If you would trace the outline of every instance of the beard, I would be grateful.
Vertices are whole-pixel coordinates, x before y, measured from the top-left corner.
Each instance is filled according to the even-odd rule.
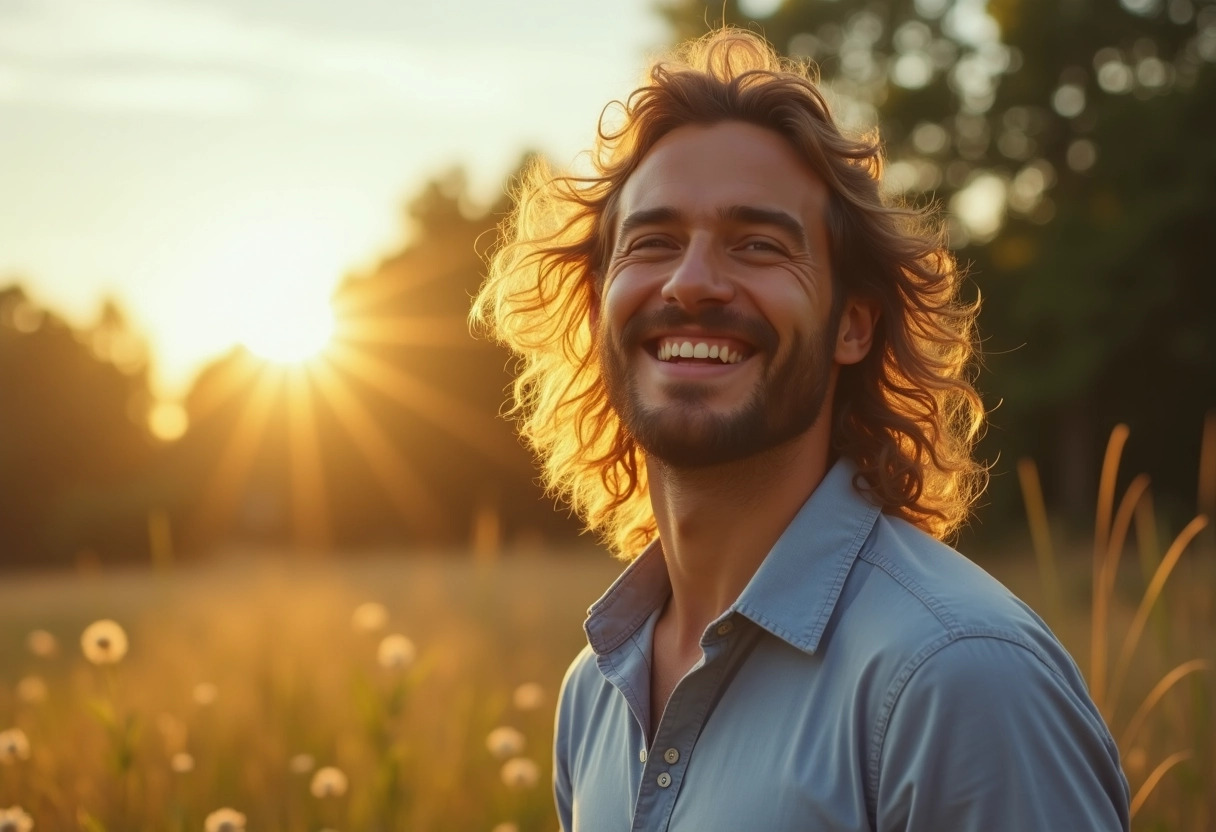
[[[745,317],[724,307],[710,307],[694,316],[676,307],[667,307],[629,320],[615,340],[602,326],[598,338],[600,364],[608,398],[626,430],[649,456],[676,468],[699,468],[742,460],[784,444],[807,431],[818,420],[828,395],[836,320],[812,336],[795,334],[785,355],[778,361],[774,358],[779,339],[774,329],[763,319]],[[666,386],[667,405],[644,404],[635,379],[627,369],[627,356],[638,351],[645,333],[685,325],[699,325],[716,334],[736,335],[758,349],[752,360],[762,358],[768,361],[748,400],[731,411],[714,410],[709,404],[710,390],[699,382],[672,383]]]

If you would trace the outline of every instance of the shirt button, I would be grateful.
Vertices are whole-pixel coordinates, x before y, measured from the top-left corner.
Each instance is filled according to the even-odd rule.
[[[716,631],[719,636],[726,636],[733,630],[733,623],[730,621],[726,621],[719,625]]]
[[[659,774],[656,781],[660,788],[667,788],[671,783],[671,776],[666,772]]]
[[[645,763],[647,759],[647,752],[644,748],[639,751],[639,758],[640,762]]]
[[[674,764],[678,762],[680,755],[677,749],[673,748],[669,748],[664,753],[664,760],[669,764]]]

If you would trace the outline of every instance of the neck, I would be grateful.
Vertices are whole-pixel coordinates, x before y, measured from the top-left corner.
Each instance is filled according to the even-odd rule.
[[[737,599],[767,554],[826,473],[828,461],[828,441],[813,428],[804,435],[761,454],[740,461],[704,468],[676,468],[648,458],[647,471],[653,507],[672,588],[672,597],[663,615],[672,625],[678,641],[690,647],[698,642],[706,626]]]

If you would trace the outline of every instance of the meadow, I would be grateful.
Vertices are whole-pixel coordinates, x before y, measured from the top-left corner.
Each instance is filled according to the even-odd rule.
[[[557,827],[550,797],[552,709],[564,668],[583,644],[581,618],[621,567],[601,550],[563,552],[513,551],[478,557],[469,552],[394,552],[343,559],[304,558],[289,552],[230,552],[205,564],[170,569],[10,575],[0,580],[0,830],[172,830],[467,830],[481,832],[550,832]],[[1118,495],[1106,479],[1092,549],[1070,545],[1062,556],[1036,509],[1034,469],[1022,467],[1032,522],[1026,544],[982,564],[1043,614],[1080,664],[1121,748],[1134,800],[1134,830],[1207,830],[1216,822],[1216,730],[1213,725],[1215,551],[1200,521],[1172,536],[1159,529],[1139,479]]]

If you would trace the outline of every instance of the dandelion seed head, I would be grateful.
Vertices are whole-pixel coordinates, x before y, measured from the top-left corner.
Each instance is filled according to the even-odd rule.
[[[128,642],[126,634],[122,627],[113,620],[103,619],[90,624],[82,634],[81,643],[84,654],[87,660],[96,665],[116,664],[125,656],[128,648]]]
[[[54,656],[58,650],[58,643],[56,638],[51,632],[41,629],[37,629],[30,632],[27,636],[26,642],[28,650],[34,655],[41,658],[48,658]]]
[[[404,670],[412,664],[416,655],[416,649],[412,641],[403,635],[394,634],[385,637],[379,644],[377,659],[382,668],[393,670]]]
[[[518,686],[513,693],[513,702],[516,708],[523,711],[535,710],[545,703],[545,692],[542,686],[534,682],[528,682]]]
[[[29,759],[30,754],[30,747],[28,739],[23,730],[19,728],[11,728],[0,732],[0,764],[7,765],[12,765],[21,760]]]
[[[509,787],[518,789],[532,787],[539,781],[539,768],[535,762],[527,758],[517,757],[506,761],[501,770],[501,779]]]
[[[186,752],[178,752],[173,754],[170,760],[170,768],[176,773],[188,773],[194,770],[195,766],[195,761],[192,755]]]
[[[0,809],[0,832],[30,832],[34,825],[32,817],[19,806],[13,806],[6,809]]]
[[[211,705],[215,702],[218,695],[218,689],[215,684],[208,682],[203,682],[195,685],[192,691],[192,698],[197,705],[206,707]]]
[[[314,773],[310,785],[310,791],[313,796],[318,798],[337,797],[344,795],[348,787],[348,778],[340,769],[332,766],[327,766],[319,769]]]
[[[288,762],[288,767],[291,772],[297,774],[306,774],[312,771],[315,767],[315,760],[312,755],[305,753],[299,753],[292,756]]]
[[[204,821],[205,832],[245,832],[246,816],[242,813],[233,809],[225,807],[211,812]]]
[[[48,690],[46,683],[39,675],[29,675],[20,679],[16,686],[16,694],[19,700],[28,704],[36,704],[46,701]]]
[[[365,602],[355,609],[352,616],[352,626],[356,631],[369,633],[380,631],[387,625],[388,615],[386,608],[378,602]]]
[[[526,738],[519,730],[508,726],[500,726],[490,731],[486,739],[486,747],[497,759],[504,759],[517,756],[524,750],[526,743]]]

